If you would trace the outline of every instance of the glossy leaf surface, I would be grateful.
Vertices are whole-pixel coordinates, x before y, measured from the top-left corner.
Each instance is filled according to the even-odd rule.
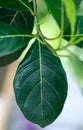
[[[22,30],[21,29],[14,27],[16,26],[11,26],[10,24],[10,26],[6,24],[0,24],[0,65],[2,66],[8,64],[17,59],[22,52],[22,51],[27,44],[30,38],[25,38],[22,36],[20,35],[25,34],[27,34]]]
[[[18,67],[16,75],[14,81],[14,89],[17,103],[22,111],[26,118],[34,123],[38,124],[42,127],[44,127],[50,124],[58,117],[62,110],[67,94],[67,84],[66,75],[64,70],[61,64],[61,62],[59,58],[54,56],[47,48],[36,41],[35,41],[32,46],[31,48],[23,60]]]

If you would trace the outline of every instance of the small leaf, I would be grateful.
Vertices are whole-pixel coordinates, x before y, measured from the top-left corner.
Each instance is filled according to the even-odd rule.
[[[17,27],[19,27],[23,29],[29,33],[31,33],[33,28],[34,20],[33,16],[26,10],[22,11],[14,11],[10,9],[2,8],[0,10],[0,23],[4,23],[14,25]]]
[[[74,34],[75,29],[76,17],[76,9],[75,5],[74,0],[68,0],[70,1],[64,0],[63,0],[63,4],[64,3],[67,16],[68,19],[70,23],[71,27],[71,34]],[[71,8],[70,9],[70,7],[71,7]]]
[[[1,24],[0,22],[0,66],[6,65],[12,62],[18,58],[24,49],[25,47],[28,43],[30,39],[31,38],[24,38],[24,36],[26,33],[22,30],[18,28],[14,27],[16,26],[11,26],[10,24],[10,26],[6,24]]]
[[[49,15],[49,11],[44,0],[40,1],[38,4],[37,13],[40,24],[41,23],[46,21]]]
[[[35,41],[32,46],[31,48],[23,60],[18,67],[16,75],[14,81],[14,89],[17,103],[23,113],[27,119],[34,123],[38,124],[42,127],[44,127],[50,124],[58,117],[62,110],[67,94],[67,81],[65,72],[62,66],[59,58],[54,56],[47,48],[36,41]]]

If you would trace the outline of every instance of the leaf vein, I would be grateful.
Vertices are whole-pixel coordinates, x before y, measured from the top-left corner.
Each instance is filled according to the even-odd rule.
[[[31,77],[32,77],[32,76],[35,72],[39,71],[39,68],[37,69],[28,76],[23,82],[23,84],[21,84],[21,90],[24,85],[25,83],[26,85],[26,81]]]
[[[40,66],[40,90],[41,96],[40,94],[41,98],[41,111],[42,121],[44,116],[43,113],[43,98],[42,85],[42,56],[41,58],[42,53],[41,50],[42,52],[41,47],[40,43],[39,42],[39,54]]]
[[[61,79],[59,75],[52,70],[47,66],[43,64],[42,65],[44,66],[52,73],[56,76],[57,76],[58,79],[64,84],[63,80]]]
[[[31,90],[27,96],[24,103],[24,108],[27,100],[27,103],[30,96],[32,92],[33,94],[33,90],[39,86],[40,82],[37,82],[33,88]]]
[[[32,61],[26,65],[27,64],[23,64],[20,68],[19,70],[21,73],[24,69],[28,68],[31,64],[35,64],[35,62],[36,62],[40,59],[36,59]],[[20,69],[23,68],[23,70]],[[20,71],[20,70],[21,70],[22,71]]]
[[[44,78],[43,79],[46,83],[47,81],[47,83],[54,91],[58,99],[61,106],[62,106],[61,99],[57,90],[53,88],[54,87],[50,84],[51,83]]]
[[[49,103],[49,100],[48,102],[46,98],[43,98],[45,102],[49,105],[53,113],[54,117],[55,117],[56,114],[55,114],[53,106]]]

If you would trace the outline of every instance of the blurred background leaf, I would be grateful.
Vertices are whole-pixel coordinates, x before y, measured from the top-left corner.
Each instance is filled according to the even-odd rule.
[[[18,0],[12,0],[14,1],[8,0],[0,0],[0,7],[3,7],[8,8],[14,10],[23,10],[27,9],[26,6],[25,6]],[[21,0],[22,2],[31,8],[32,2],[30,3],[28,3],[28,0]]]
[[[30,39],[31,38],[25,38],[24,36],[20,36],[21,35],[25,34],[27,33],[23,30],[12,25],[8,26],[10,25],[0,23],[0,66],[3,66],[11,63],[17,59],[17,57],[18,59],[24,49],[28,43]],[[20,37],[16,36],[19,35]]]
[[[10,9],[5,8],[1,8],[0,11],[0,23],[5,23],[11,25],[9,24],[14,25],[23,29],[29,33],[31,33],[33,28],[34,20],[33,16],[29,13],[30,12],[26,10],[22,11],[14,11]]]
[[[76,9],[74,1],[72,0],[66,1],[68,0],[63,0],[64,6],[65,4],[66,15],[69,21],[71,28],[71,34],[74,34],[75,29],[76,17]],[[70,7],[71,7],[71,8],[70,9]],[[73,12],[73,13],[72,14],[72,12]]]

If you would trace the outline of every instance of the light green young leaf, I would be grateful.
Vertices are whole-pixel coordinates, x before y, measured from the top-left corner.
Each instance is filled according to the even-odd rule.
[[[38,4],[37,13],[40,24],[41,23],[46,21],[49,15],[49,13],[48,9],[44,0],[41,0]]]
[[[71,34],[74,34],[75,29],[76,17],[76,9],[75,5],[74,0],[63,0],[64,6],[65,4],[66,14],[71,26]]]

